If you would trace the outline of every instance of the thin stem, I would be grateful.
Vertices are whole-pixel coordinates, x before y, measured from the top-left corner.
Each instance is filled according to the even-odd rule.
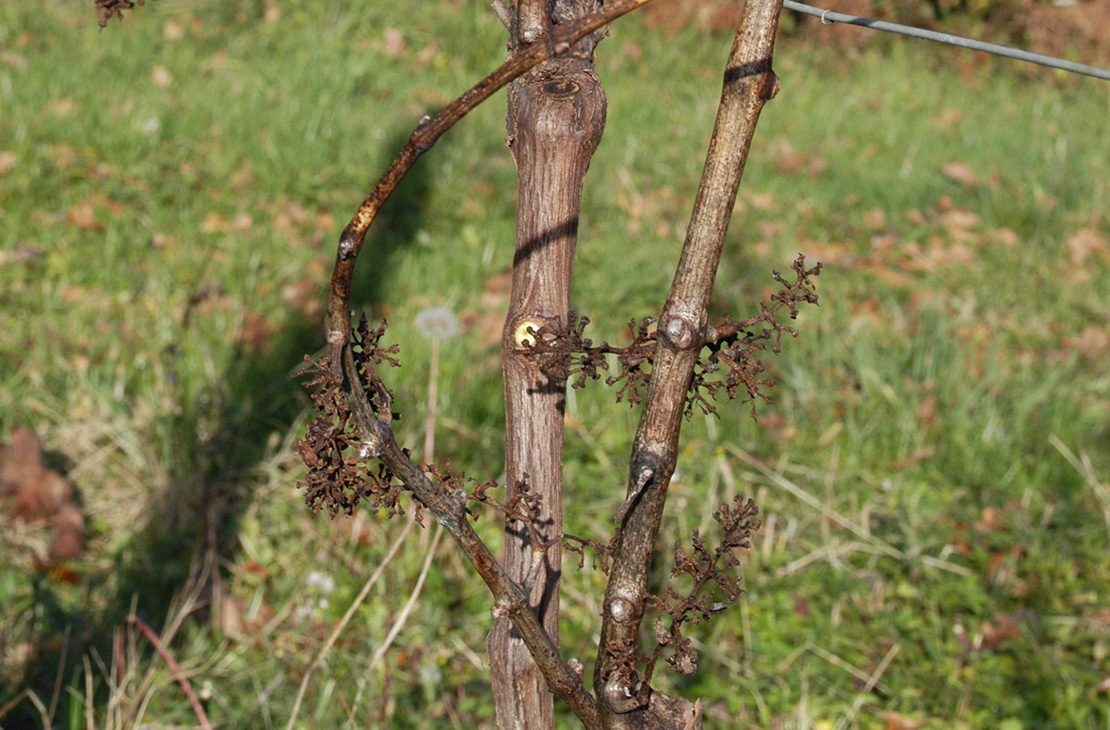
[[[376,569],[366,582],[306,671],[298,690],[286,729],[293,730],[297,716],[311,677],[316,668],[321,664],[326,656],[347,626],[355,613],[365,600],[370,590],[390,563],[402,544],[412,530],[413,523],[409,522],[404,528]]]
[[[423,463],[428,464],[433,463],[435,447],[435,436],[437,412],[438,388],[438,376],[440,352],[440,338],[433,338],[430,362],[430,376],[427,400],[427,414],[425,422],[423,453]]]
[[[437,526],[435,535],[429,548],[426,553],[422,567],[416,583],[406,603],[381,644],[374,654],[366,668],[368,674],[386,653],[398,635],[412,610],[421,592],[435,554],[444,531],[442,526]]]

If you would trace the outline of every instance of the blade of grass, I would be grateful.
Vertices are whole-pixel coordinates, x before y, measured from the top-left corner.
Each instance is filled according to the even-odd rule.
[[[367,580],[364,585],[330,635],[306,671],[298,690],[286,729],[292,730],[310,680],[315,669],[321,664],[351,620],[355,613],[365,600],[373,586],[390,563],[413,528],[414,522],[408,521],[398,537],[393,543],[386,555],[373,573]]]

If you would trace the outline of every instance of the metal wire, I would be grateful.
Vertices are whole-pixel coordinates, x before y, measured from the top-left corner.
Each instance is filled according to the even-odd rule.
[[[970,39],[945,33],[930,31],[908,26],[825,10],[790,0],[784,0],[783,5],[786,9],[820,18],[823,24],[841,23],[865,27],[870,29],[894,33],[983,52],[1110,81],[1110,71],[1100,68],[990,43]]]

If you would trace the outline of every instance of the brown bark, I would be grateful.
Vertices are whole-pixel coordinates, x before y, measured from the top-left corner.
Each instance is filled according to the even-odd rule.
[[[592,68],[593,39],[587,37],[564,57],[541,63],[510,85],[506,138],[518,170],[518,225],[511,298],[502,341],[506,428],[506,487],[509,500],[523,484],[540,499],[539,517],[534,523],[541,545],[532,544],[532,536],[518,524],[506,524],[504,565],[510,577],[524,585],[530,581],[530,604],[557,646],[562,524],[562,460],[565,381],[546,375],[526,347],[544,325],[555,331],[566,325],[583,181],[604,126],[606,104],[602,87]],[[545,729],[553,726],[552,696],[526,645],[506,619],[496,620],[489,639],[492,684],[500,729]],[[541,42],[551,29],[547,1],[520,0],[515,18],[514,44],[517,48]],[[559,8],[568,20],[595,9],[594,0],[586,0]]]
[[[628,495],[606,595],[595,682],[596,700],[559,654],[557,633],[563,402],[565,383],[541,372],[523,344],[545,326],[556,332],[566,323],[582,181],[604,124],[605,101],[591,64],[595,37],[583,35],[649,0],[619,0],[598,9],[599,0],[518,0],[509,19],[514,52],[505,64],[434,118],[424,120],[344,231],[333,272],[326,327],[332,354],[331,387],[344,387],[364,458],[379,458],[451,534],[493,593],[495,627],[489,638],[494,689],[500,727],[547,728],[553,723],[549,692],[566,702],[587,728],[700,728],[701,706],[639,686],[634,661],[651,556],[676,455],[679,425],[694,363],[707,335],[707,305],[725,231],[759,111],[777,87],[770,62],[781,0],[748,0],[726,72],[719,114],[680,265],[662,317],[650,388],[632,456]],[[497,561],[467,521],[464,492],[434,483],[394,441],[391,398],[370,362],[356,364],[350,341],[349,303],[351,276],[365,233],[383,203],[414,162],[445,131],[496,89],[530,69],[510,90],[509,139],[520,176],[520,207],[512,300],[503,338],[507,423],[506,467],[509,501],[522,484],[541,497],[544,509],[529,528],[507,524],[505,566]],[[367,386],[380,404],[371,407]]]
[[[613,557],[604,605],[603,622],[594,687],[606,727],[623,728],[666,726],[672,721],[659,719],[653,705],[665,705],[700,727],[700,713],[688,701],[671,698],[662,703],[642,686],[630,658],[636,656],[647,582],[669,482],[676,463],[678,436],[694,365],[705,341],[709,300],[727,227],[759,113],[778,88],[771,61],[782,0],[747,0],[724,76],[724,88],[700,186],[674,282],[660,320],[658,341],[648,395],[633,447],[624,520]]]
[[[499,89],[543,61],[572,53],[591,37],[595,30],[652,0],[616,0],[591,13],[552,28],[550,33],[530,45],[514,47],[514,52],[504,64],[454,101],[434,117],[422,119],[408,141],[359,208],[341,235],[331,279],[325,326],[326,339],[329,344],[336,376],[342,377],[343,350],[351,338],[350,309],[351,283],[355,265],[367,232],[382,207],[419,157],[433,146],[442,134]],[[561,6],[573,0],[558,0]]]

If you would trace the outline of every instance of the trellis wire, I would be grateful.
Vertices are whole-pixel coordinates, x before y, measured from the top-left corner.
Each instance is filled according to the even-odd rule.
[[[861,26],[871,29],[904,35],[983,52],[1110,81],[1110,71],[1100,68],[990,43],[970,39],[945,33],[930,31],[913,27],[825,10],[791,0],[784,0],[783,5],[786,9],[820,18],[824,24],[839,23]]]

